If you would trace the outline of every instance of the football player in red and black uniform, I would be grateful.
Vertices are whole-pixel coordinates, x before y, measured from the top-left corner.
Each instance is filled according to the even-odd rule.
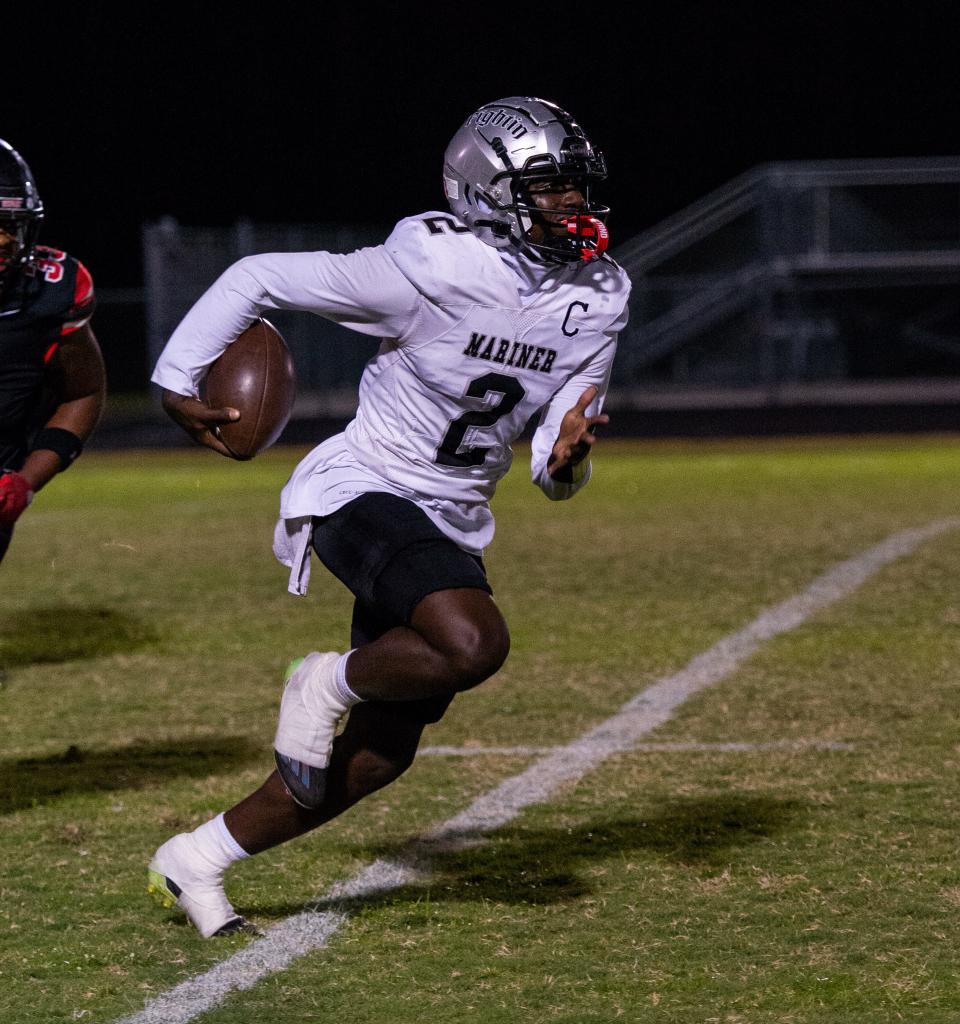
[[[12,147],[0,139],[0,561],[8,547],[16,521],[42,486],[76,459],[99,420],[105,403],[106,387],[103,357],[89,325],[94,306],[93,281],[85,266],[64,252],[36,244],[44,210],[28,165]]]

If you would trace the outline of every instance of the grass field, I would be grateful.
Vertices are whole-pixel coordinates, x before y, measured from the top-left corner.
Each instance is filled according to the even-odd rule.
[[[960,659],[960,529],[948,531],[880,570],[854,593],[766,644],[723,681],[686,701],[641,749],[615,755],[469,849],[437,858],[429,879],[356,903],[330,944],[198,1017],[203,1024],[609,1022],[744,1024],[960,1020],[960,872],[957,858]],[[227,807],[267,775],[283,665],[295,654],[344,646],[351,602],[343,587],[317,567],[308,599],[290,597],[269,548],[279,489],[301,451],[277,448],[244,465],[203,452],[91,453],[35,500],[0,571],[0,720],[4,742],[0,778],[0,1022],[115,1021],[249,944],[248,936],[205,942],[174,913],[159,910],[145,895],[145,864],[158,843]],[[528,482],[525,450],[494,500],[499,529],[487,565],[514,638],[512,655],[498,677],[460,699],[424,742],[456,748],[565,745],[768,607],[803,591],[817,575],[899,531],[958,514],[960,440],[952,438],[834,439],[732,443],[602,443],[591,487],[570,503],[548,504]],[[403,779],[311,836],[238,865],[227,878],[234,905],[264,928],[311,906],[334,884],[452,815],[532,762],[522,750],[469,757],[422,757]]]

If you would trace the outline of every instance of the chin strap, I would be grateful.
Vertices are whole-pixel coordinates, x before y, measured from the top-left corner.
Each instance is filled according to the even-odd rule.
[[[478,219],[473,221],[473,226],[480,228],[486,227],[490,229],[493,235],[498,238],[508,238],[510,235],[510,226],[506,222],[483,219]]]
[[[599,218],[585,214],[576,214],[563,220],[568,234],[575,242],[579,251],[579,257],[581,261],[588,261],[598,257],[605,252],[609,244],[609,233],[607,227]]]

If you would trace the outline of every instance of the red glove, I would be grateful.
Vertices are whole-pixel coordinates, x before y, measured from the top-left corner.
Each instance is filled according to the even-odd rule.
[[[8,470],[0,470],[0,526],[12,526],[33,499],[33,493],[26,478],[17,472]]]

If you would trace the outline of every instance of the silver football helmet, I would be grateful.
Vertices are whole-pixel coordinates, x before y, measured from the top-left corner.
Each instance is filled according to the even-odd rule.
[[[581,128],[567,112],[550,102],[532,97],[513,96],[485,105],[470,116],[451,141],[444,155],[443,187],[452,212],[484,242],[499,249],[514,245],[539,260],[566,262],[589,259],[606,249],[607,235],[603,221],[610,209],[591,203],[590,187],[607,176],[603,155],[594,149]],[[586,205],[564,221],[565,231],[562,235],[545,223],[542,212],[527,190],[531,184],[553,180],[571,181],[584,197]],[[544,227],[537,242],[529,237],[535,223]]]

